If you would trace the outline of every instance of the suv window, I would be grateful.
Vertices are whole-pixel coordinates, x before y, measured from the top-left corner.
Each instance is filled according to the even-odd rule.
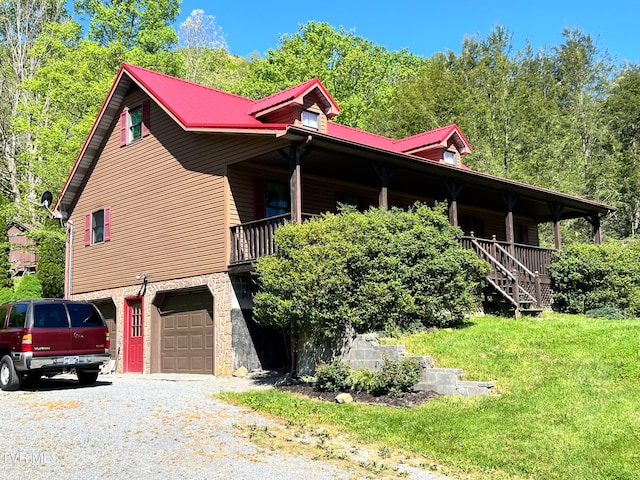
[[[8,324],[8,328],[25,328],[25,320],[28,308],[28,305],[24,304],[18,304],[13,306],[10,315]]]
[[[66,310],[64,304],[60,303],[54,303],[52,304],[38,304],[34,305],[34,328],[69,328]]]
[[[103,327],[104,323],[95,307],[85,304],[66,304],[71,318],[71,327]]]

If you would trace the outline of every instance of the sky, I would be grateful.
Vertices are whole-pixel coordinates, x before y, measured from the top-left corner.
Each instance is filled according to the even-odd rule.
[[[591,36],[600,49],[609,53],[615,63],[620,65],[624,62],[640,63],[640,36],[637,29],[640,22],[640,0],[618,0],[613,3],[603,0],[461,0],[453,1],[413,0],[325,0],[317,2],[308,1],[204,0],[183,0],[176,28],[195,9],[202,9],[206,15],[214,15],[217,24],[225,34],[230,53],[246,57],[255,52],[263,56],[268,49],[277,48],[282,34],[295,34],[301,25],[309,21],[326,22],[337,29],[353,30],[355,34],[392,51],[404,48],[415,54],[428,57],[439,51],[459,53],[465,36],[479,35],[484,39],[496,25],[506,27],[511,34],[515,51],[520,50],[528,40],[536,50],[559,45],[563,42],[562,32],[564,28],[578,29]]]

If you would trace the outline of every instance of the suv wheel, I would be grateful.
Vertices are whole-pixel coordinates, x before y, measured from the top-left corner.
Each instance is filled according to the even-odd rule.
[[[96,381],[98,377],[99,373],[98,371],[77,371],[78,382],[82,385],[93,385]]]
[[[16,371],[12,360],[10,356],[4,355],[0,361],[0,388],[5,391],[11,391],[18,390],[20,386],[20,377]]]

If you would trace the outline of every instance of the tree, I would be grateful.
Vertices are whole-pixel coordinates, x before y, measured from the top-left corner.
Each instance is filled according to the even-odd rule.
[[[148,53],[155,53],[168,50],[177,43],[177,36],[171,25],[175,21],[179,11],[179,0],[80,0],[74,0],[74,6],[77,13],[89,18],[89,27],[88,38],[103,46],[120,46],[123,51],[130,51],[137,47]]]
[[[9,288],[12,286],[11,275],[11,266],[9,261],[10,247],[8,236],[8,232],[9,224],[6,218],[6,214],[3,210],[0,214],[0,289],[5,288]]]
[[[65,230],[59,227],[52,227],[45,229],[41,229],[38,233],[38,253],[37,278],[42,287],[42,295],[46,298],[62,298],[64,294],[65,252]]]
[[[215,53],[219,53],[222,58],[228,54],[226,40],[221,28],[216,24],[215,17],[211,15],[205,15],[203,10],[197,9],[192,11],[190,15],[184,22],[180,24],[179,32],[180,44],[183,48],[184,53],[186,60],[186,79],[195,82],[202,82],[204,76],[202,69],[205,62],[209,65]]]
[[[251,61],[248,75],[240,89],[236,92],[253,98],[260,98],[315,77],[320,79],[340,106],[341,112],[337,119],[341,123],[360,128],[367,128],[375,110],[380,109],[385,110],[395,84],[408,76],[425,60],[404,50],[391,52],[341,28],[337,31],[327,23],[309,22],[293,35],[282,35],[278,48],[269,50],[264,58],[256,58]]]
[[[24,156],[32,154],[35,149],[30,132],[16,129],[15,122],[21,107],[32,99],[32,94],[24,89],[24,83],[33,77],[42,63],[42,59],[33,57],[30,52],[47,23],[60,21],[64,16],[64,0],[1,0],[0,5],[0,163],[1,167],[0,186],[1,193],[17,204],[21,203],[23,190],[33,190],[33,180],[30,175],[29,163],[24,161]]]
[[[449,224],[443,205],[433,208],[417,204],[410,211],[373,209],[362,214],[348,209],[340,214],[326,214],[321,218],[298,225],[286,225],[276,231],[277,255],[258,260],[256,271],[259,292],[254,296],[254,314],[260,323],[280,328],[295,336],[304,333],[320,338],[336,338],[349,329],[359,332],[411,330],[428,326],[446,326],[463,322],[465,314],[479,303],[479,290],[489,266],[477,258],[473,252],[463,249],[459,242],[461,231]]]
[[[624,237],[640,233],[640,67],[636,65],[628,65],[616,75],[611,92],[606,101],[605,108],[605,114],[608,124],[617,140],[618,162],[617,177],[619,182],[620,208],[618,213],[619,219],[620,234]]]

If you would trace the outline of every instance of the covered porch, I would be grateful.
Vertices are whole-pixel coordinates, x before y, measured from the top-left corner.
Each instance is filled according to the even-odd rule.
[[[389,208],[393,206],[406,207],[417,201],[428,203],[447,201],[450,224],[461,227],[465,235],[461,243],[491,264],[492,271],[488,280],[494,291],[494,297],[507,302],[516,311],[548,309],[552,300],[548,270],[554,250],[539,247],[538,225],[552,223],[555,250],[562,248],[560,224],[565,219],[583,218],[591,224],[593,242],[602,242],[601,219],[614,209],[604,204],[469,170],[464,167],[452,166],[342,140],[306,129],[291,127],[283,138],[291,142],[284,147],[250,160],[251,172],[262,170],[279,173],[286,186],[286,201],[281,205],[287,209],[276,215],[267,215],[265,210],[253,208],[252,213],[240,214],[230,227],[229,270],[237,272],[250,270],[253,261],[276,252],[272,233],[285,222],[299,223],[312,216],[335,210],[339,195],[335,192],[369,192],[358,196],[363,198],[361,207],[374,206]],[[246,188],[235,187],[231,178],[231,191],[246,192]]]

